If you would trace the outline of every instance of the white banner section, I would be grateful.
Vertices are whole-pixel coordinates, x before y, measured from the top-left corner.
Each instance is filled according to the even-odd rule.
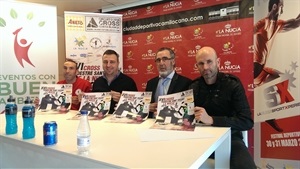
[[[0,81],[0,111],[3,111],[8,97],[11,95],[15,97],[20,111],[26,96],[36,97],[39,93],[39,87],[41,83],[56,83],[58,76],[58,63],[57,34],[57,18],[56,7],[52,6],[42,5],[30,3],[24,3],[12,1],[0,1]]]
[[[103,74],[102,62],[102,58],[103,54],[107,49],[111,49],[116,51],[120,55],[119,59],[121,72],[123,68],[123,58],[122,35],[122,15],[116,14],[89,13],[75,12],[65,12],[65,33],[66,53],[66,57],[74,60],[78,63],[79,71],[79,76],[93,83],[95,79],[96,79]]]

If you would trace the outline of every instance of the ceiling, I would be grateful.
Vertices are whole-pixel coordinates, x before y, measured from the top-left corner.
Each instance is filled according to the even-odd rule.
[[[28,2],[42,4],[48,5],[57,6],[57,16],[59,16],[63,17],[64,15],[64,11],[85,12],[99,12],[99,9],[102,9],[102,12],[107,12],[116,10],[121,9],[129,8],[130,7],[148,4],[155,2],[161,1],[163,0],[16,0],[19,1]]]

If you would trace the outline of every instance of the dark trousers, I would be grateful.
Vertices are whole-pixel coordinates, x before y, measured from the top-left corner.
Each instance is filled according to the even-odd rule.
[[[232,134],[231,139],[231,150],[230,165],[230,169],[255,169],[257,168],[254,162],[253,158],[249,152],[248,148],[246,147],[244,142],[242,139],[242,138],[239,133],[234,133],[236,134]]]
[[[235,132],[235,133],[231,135],[231,148],[230,165],[230,169],[257,169],[254,160],[244,142],[243,139],[241,132]],[[210,157],[210,158],[214,158],[214,152]]]

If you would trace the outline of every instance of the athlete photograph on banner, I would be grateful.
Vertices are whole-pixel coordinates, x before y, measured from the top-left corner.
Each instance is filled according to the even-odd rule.
[[[300,86],[299,75],[299,60],[300,56],[299,47],[300,22],[299,1],[281,0],[267,0],[265,1],[255,0],[254,6],[256,14],[254,18],[254,57],[253,61],[254,71],[254,109],[255,133],[254,145],[260,145],[254,147],[255,160],[257,165],[261,168],[300,168],[300,158],[299,154],[300,150],[299,142],[300,138],[300,128],[298,124],[300,117],[299,111],[300,99],[300,95],[299,90]]]

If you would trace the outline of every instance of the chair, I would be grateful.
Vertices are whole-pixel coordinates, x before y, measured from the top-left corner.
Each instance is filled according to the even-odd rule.
[[[246,130],[247,131],[242,131],[243,139],[243,140],[245,144],[247,148],[248,146],[248,131]]]
[[[208,158],[199,168],[200,169],[213,169],[215,168],[214,161],[215,163],[214,159],[212,159]],[[243,139],[243,140],[245,144],[247,148],[248,146],[248,131],[242,131]]]

